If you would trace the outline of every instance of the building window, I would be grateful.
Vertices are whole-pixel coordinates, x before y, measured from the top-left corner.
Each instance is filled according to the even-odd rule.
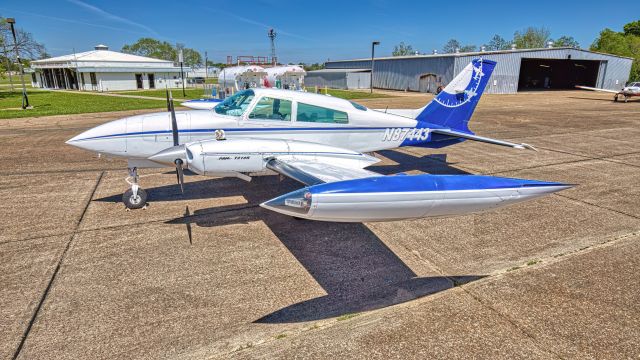
[[[97,86],[97,81],[95,72],[91,72],[90,75],[91,85],[93,86]]]
[[[328,123],[348,124],[348,117],[346,112],[306,104],[302,103],[298,103],[297,112],[297,121],[304,122]]]
[[[292,106],[292,102],[288,100],[278,99],[267,97],[262,97],[249,115],[249,119],[268,120],[291,121]]]

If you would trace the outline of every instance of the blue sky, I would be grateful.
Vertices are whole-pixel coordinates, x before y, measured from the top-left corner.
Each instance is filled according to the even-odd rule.
[[[281,0],[210,1],[190,0],[177,1],[93,0],[3,0],[0,4],[0,16],[16,18],[17,24],[33,34],[37,40],[45,44],[50,54],[59,55],[92,49],[95,44],[105,43],[115,50],[142,37],[152,37],[175,43],[179,42],[203,52],[208,51],[210,60],[224,62],[227,55],[270,55],[267,31],[272,26],[278,33],[276,45],[280,62],[313,62],[369,56],[371,40],[382,41],[376,55],[389,55],[397,43],[404,41],[424,53],[439,49],[449,38],[455,38],[464,44],[482,45],[496,33],[509,40],[515,31],[530,26],[543,26],[549,28],[553,37],[568,35],[577,39],[586,48],[605,26],[619,31],[625,23],[640,19],[640,1],[619,2],[609,5],[601,1],[465,1],[410,1],[394,0],[342,1],[326,0],[313,2]]]

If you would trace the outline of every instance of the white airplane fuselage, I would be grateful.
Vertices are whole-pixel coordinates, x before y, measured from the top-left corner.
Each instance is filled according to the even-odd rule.
[[[180,144],[216,139],[216,131],[224,131],[225,139],[244,139],[248,138],[290,140],[328,145],[360,152],[369,152],[399,147],[405,139],[409,138],[426,140],[429,135],[428,129],[420,128],[416,129],[417,120],[373,110],[362,111],[362,115],[351,113],[348,124],[333,124],[249,119],[246,115],[238,116],[219,115],[212,111],[189,110],[176,112]],[[155,113],[129,117],[110,122],[89,130],[69,140],[69,144],[110,156],[126,158],[135,161],[145,159],[173,145],[170,113]]]

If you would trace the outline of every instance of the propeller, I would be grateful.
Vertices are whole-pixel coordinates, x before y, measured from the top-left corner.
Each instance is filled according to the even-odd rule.
[[[179,146],[179,136],[177,123],[173,101],[172,93],[167,89],[167,107],[171,117],[171,121],[173,141],[173,146],[175,147]],[[173,161],[176,168],[176,174],[178,183],[180,186],[182,194],[184,191],[184,182],[183,161],[181,158],[177,158]]]

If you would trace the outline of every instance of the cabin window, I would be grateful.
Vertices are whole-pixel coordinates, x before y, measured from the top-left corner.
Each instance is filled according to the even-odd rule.
[[[234,116],[241,116],[245,112],[247,108],[250,104],[254,97],[254,92],[251,90],[243,90],[227,98],[222,102],[215,107],[214,110],[218,114]]]
[[[249,119],[284,121],[290,121],[292,112],[292,102],[289,100],[280,99],[268,97],[262,97],[249,115]]]
[[[346,112],[331,109],[307,104],[302,103],[298,103],[297,112],[297,121],[302,122],[329,123],[348,124],[348,116]]]

